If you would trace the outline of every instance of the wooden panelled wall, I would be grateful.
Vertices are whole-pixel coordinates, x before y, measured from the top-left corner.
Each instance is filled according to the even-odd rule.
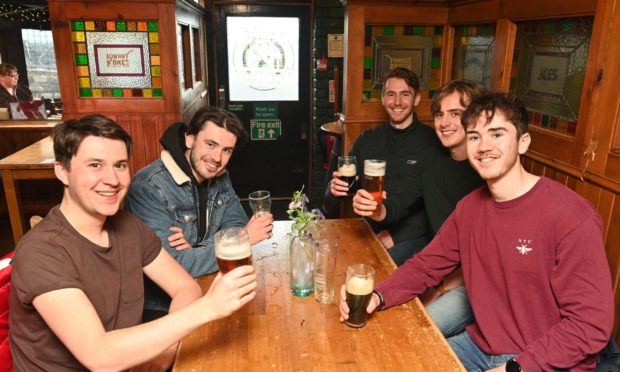
[[[611,269],[616,308],[615,337],[620,342],[620,132],[620,96],[617,92],[617,83],[620,79],[620,23],[620,0],[530,0],[512,1],[508,0],[454,1],[447,5],[420,2],[412,6],[410,1],[386,1],[350,0],[347,5],[345,20],[346,51],[345,60],[344,112],[346,116],[344,151],[348,151],[361,131],[378,125],[386,119],[380,102],[362,102],[364,25],[420,24],[444,26],[441,75],[442,82],[449,82],[454,40],[454,26],[485,23],[496,23],[496,33],[492,78],[492,90],[508,92],[517,25],[519,21],[588,16],[594,16],[594,24],[578,119],[576,136],[560,134],[540,127],[529,127],[533,140],[529,152],[522,158],[527,169],[536,175],[542,175],[561,182],[589,200],[597,207],[604,221],[606,249]],[[416,111],[424,122],[432,126],[432,119],[429,112],[430,100],[423,100]]]
[[[56,55],[60,88],[63,101],[64,119],[71,119],[90,114],[102,114],[116,121],[131,134],[134,144],[134,151],[131,164],[134,171],[141,168],[159,157],[160,150],[158,140],[165,129],[172,123],[181,119],[180,94],[178,72],[175,9],[175,0],[128,0],[118,1],[60,0],[49,0],[49,9]],[[157,21],[161,54],[161,63],[163,98],[83,98],[79,96],[71,35],[70,22],[77,20],[120,20],[134,20]]]

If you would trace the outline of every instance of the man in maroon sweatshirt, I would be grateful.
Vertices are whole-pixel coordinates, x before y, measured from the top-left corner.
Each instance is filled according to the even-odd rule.
[[[558,182],[526,172],[520,161],[520,155],[527,151],[531,138],[527,131],[527,113],[522,103],[511,94],[493,93],[475,99],[463,115],[462,121],[467,133],[467,150],[470,163],[487,183],[462,199],[431,242],[423,251],[406,262],[386,280],[377,287],[367,308],[368,313],[407,302],[436,284],[458,264],[462,265],[465,283],[476,321],[462,333],[447,340],[468,371],[485,371],[594,370],[596,356],[609,340],[613,323],[614,309],[610,272],[604,248],[602,221],[597,211],[588,201]],[[342,320],[348,317],[344,287],[341,291],[340,309]]]

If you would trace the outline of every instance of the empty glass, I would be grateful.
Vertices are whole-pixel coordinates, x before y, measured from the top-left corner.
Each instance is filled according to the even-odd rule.
[[[270,213],[271,203],[271,197],[269,191],[263,190],[258,190],[260,191],[255,191],[249,194],[248,198],[249,200],[249,205],[253,212],[254,216],[259,217]]]

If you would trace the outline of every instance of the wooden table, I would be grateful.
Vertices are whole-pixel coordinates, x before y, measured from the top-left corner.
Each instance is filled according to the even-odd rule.
[[[324,305],[317,302],[312,295],[304,298],[295,297],[289,291],[288,259],[286,234],[290,228],[290,221],[276,221],[274,225],[274,237],[253,247],[253,263],[259,278],[256,298],[244,308],[231,316],[205,325],[184,338],[180,345],[174,367],[174,372],[193,371],[384,371],[464,371],[462,366],[418,300],[370,315],[365,327],[357,329],[351,328],[340,322],[337,304]],[[364,219],[321,220],[316,234],[339,245],[336,273],[337,292],[344,281],[344,273],[347,266],[353,263],[366,263],[375,267],[377,281],[382,281],[396,268]],[[203,290],[207,289],[215,275],[209,275],[198,280]]]
[[[2,179],[13,236],[16,245],[25,233],[25,227],[19,191],[16,183],[20,180],[47,179],[56,179],[53,168],[54,155],[52,138],[48,136],[31,145],[8,156],[0,161],[0,169],[2,172]]]

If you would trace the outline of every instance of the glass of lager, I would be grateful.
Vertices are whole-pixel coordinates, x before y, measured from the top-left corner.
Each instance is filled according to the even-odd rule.
[[[242,227],[235,227],[218,231],[214,236],[215,244],[215,252],[218,265],[223,275],[237,267],[244,265],[252,265],[252,252],[248,234],[246,229]]]
[[[377,208],[373,214],[374,217],[379,217],[381,210],[383,186],[384,182],[386,167],[386,160],[368,159],[364,161],[364,189],[369,192],[377,203]]]
[[[359,328],[365,325],[367,313],[366,309],[371,298],[374,285],[375,271],[371,266],[363,264],[355,264],[348,267],[346,273],[346,280],[345,285],[347,306],[349,307],[349,317],[345,322],[348,326]]]
[[[354,186],[355,184],[357,173],[356,165],[357,167],[357,161],[356,156],[338,156],[338,171],[343,175],[339,178],[347,183],[349,188],[348,195],[352,195],[356,192]]]
[[[255,191],[249,194],[248,198],[250,207],[256,217],[260,217],[266,214],[270,213],[271,203],[271,197],[269,191],[263,190],[258,190],[260,191]]]

